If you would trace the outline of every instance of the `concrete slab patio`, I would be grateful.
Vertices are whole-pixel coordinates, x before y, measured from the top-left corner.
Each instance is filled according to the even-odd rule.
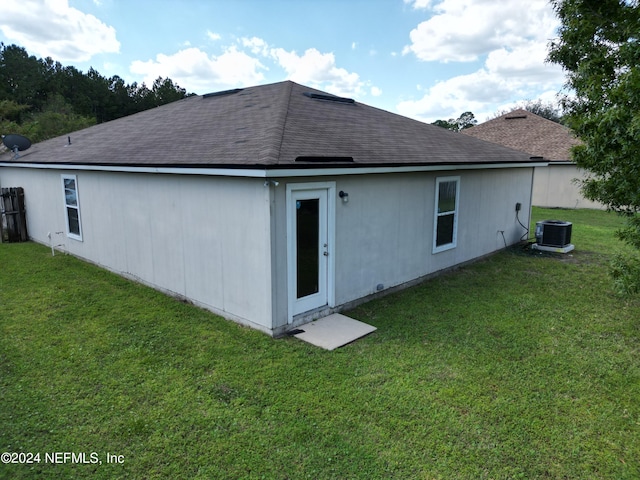
[[[335,313],[328,316],[304,325],[299,328],[301,332],[294,335],[297,338],[314,345],[327,350],[332,350],[348,344],[376,330],[376,327],[367,324],[348,317],[341,314]]]

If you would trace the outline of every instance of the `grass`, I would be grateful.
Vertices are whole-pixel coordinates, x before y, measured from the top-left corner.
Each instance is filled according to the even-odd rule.
[[[41,453],[41,462],[27,465],[0,464],[0,478],[27,479],[89,478],[106,479],[312,478],[487,479],[527,478],[633,479],[640,477],[640,299],[614,296],[606,267],[611,254],[625,248],[612,234],[622,223],[616,215],[593,211],[534,209],[534,220],[557,218],[573,222],[574,252],[563,257],[514,248],[405,291],[362,305],[348,314],[379,328],[374,334],[330,353],[291,338],[274,340],[65,255],[56,255],[37,244],[0,244],[0,451]],[[47,463],[46,452],[84,452],[89,463],[93,452],[103,464]],[[106,463],[107,453],[121,455],[124,463]]]

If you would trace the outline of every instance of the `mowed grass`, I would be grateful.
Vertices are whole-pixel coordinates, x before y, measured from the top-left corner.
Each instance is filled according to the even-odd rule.
[[[562,257],[513,248],[415,287],[365,304],[347,314],[379,328],[372,335],[330,353],[289,337],[275,340],[65,255],[52,256],[47,248],[33,244],[0,244],[0,452],[41,453],[40,464],[0,464],[0,478],[192,479],[196,478],[353,479],[480,479],[633,479],[640,477],[640,299],[614,295],[606,266],[612,253],[626,249],[612,234],[623,222],[616,215],[598,211],[534,209],[534,220],[561,218],[572,222],[575,251]],[[86,463],[45,463],[46,452],[86,452]],[[107,463],[107,454],[122,455],[123,463]],[[102,463],[91,463],[93,452]]]

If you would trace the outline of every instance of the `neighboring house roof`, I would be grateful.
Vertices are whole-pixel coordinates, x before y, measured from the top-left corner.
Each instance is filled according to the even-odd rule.
[[[483,123],[460,131],[466,135],[522,151],[534,156],[542,157],[549,161],[571,161],[570,147],[580,143],[571,130],[565,126],[522,109],[518,109]]]
[[[259,168],[264,169],[338,167],[523,163],[533,162],[529,155],[430,125],[347,99],[330,95],[289,81],[272,84],[190,97],[159,107],[35,144],[13,161],[10,152],[0,156],[1,163],[64,165],[218,168]]]

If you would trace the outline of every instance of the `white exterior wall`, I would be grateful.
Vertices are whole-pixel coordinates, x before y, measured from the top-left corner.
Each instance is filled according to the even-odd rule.
[[[29,235],[35,241],[48,244],[47,232],[52,232],[54,243],[63,243],[66,251],[118,273],[131,277],[156,288],[183,297],[224,316],[267,332],[271,330],[271,253],[269,190],[260,179],[230,178],[199,176],[123,173],[17,168],[1,168],[0,185],[4,187],[24,187]],[[76,175],[83,237],[82,241],[67,238],[64,201],[61,178],[62,173]]]
[[[337,203],[336,222],[336,304],[342,304],[375,292],[378,284],[388,288],[473,259],[505,247],[505,240],[510,245],[518,242],[526,231],[516,221],[515,204],[521,202],[520,221],[527,226],[529,221],[532,168],[506,170],[483,170],[387,176],[372,176],[363,181],[357,178],[338,183],[338,190],[349,191],[349,203]],[[433,254],[436,177],[459,176],[459,198],[456,248]]]
[[[336,197],[335,228],[335,308],[377,292],[376,285],[381,284],[388,289],[490,253],[516,243],[525,235],[526,231],[516,220],[515,203],[521,203],[519,218],[524,226],[529,226],[533,168],[499,169],[433,172],[423,173],[354,175],[338,177],[297,179],[287,183],[299,183],[329,180],[336,181],[336,192],[343,190],[349,194],[348,204]],[[457,239],[457,246],[453,249],[433,254],[435,193],[436,177],[460,176]],[[276,189],[274,229],[278,232],[274,237],[277,246],[274,250],[277,284],[286,285],[286,213],[283,181]],[[275,293],[275,326],[285,326],[287,322],[286,286]]]
[[[332,307],[337,308],[377,292],[377,285],[382,284],[385,290],[490,253],[518,242],[526,232],[516,219],[515,204],[520,203],[519,221],[529,226],[533,168],[522,168],[355,175],[282,179],[266,188],[264,179],[202,176],[6,168],[0,169],[0,187],[24,187],[30,237],[48,245],[47,231],[71,253],[164,291],[177,294],[226,317],[270,333],[281,333],[289,326],[287,270],[288,254],[286,195],[287,184],[335,182],[334,225]],[[436,178],[459,176],[457,247],[433,254],[433,245]],[[62,174],[76,174],[84,241],[77,241],[54,233],[67,230],[61,179]],[[342,190],[349,194],[349,202],[344,204],[336,194]]]
[[[601,204],[584,198],[580,191],[580,186],[574,180],[576,179],[581,180],[585,178],[584,172],[575,165],[568,165],[564,164],[560,165],[551,163],[548,167],[535,167],[533,198],[533,205],[542,207],[553,208],[582,208],[601,209],[606,208]]]

